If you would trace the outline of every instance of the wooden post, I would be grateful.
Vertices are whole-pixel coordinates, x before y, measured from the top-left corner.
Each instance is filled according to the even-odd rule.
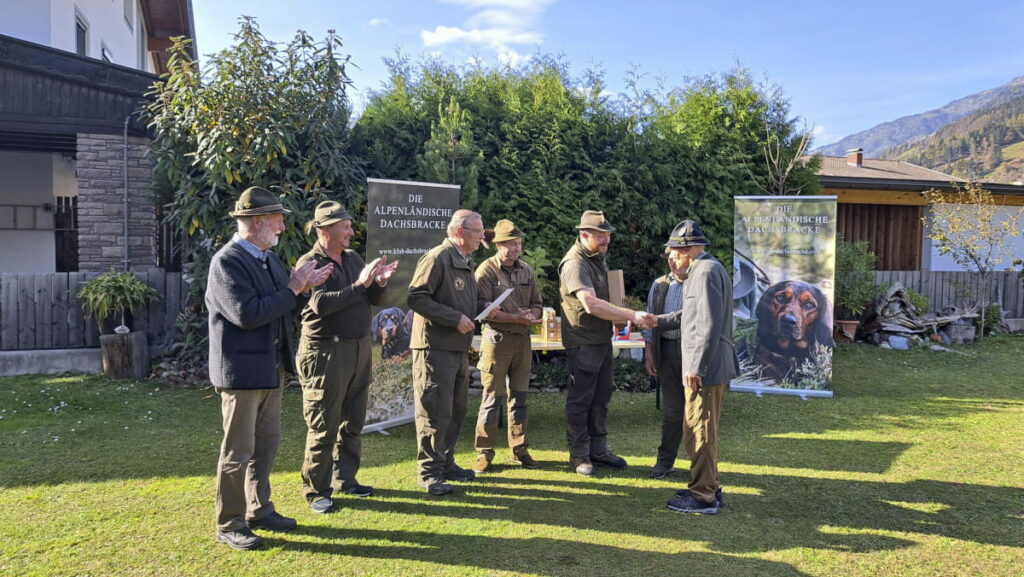
[[[148,376],[150,360],[146,332],[136,331],[124,334],[100,335],[101,356],[104,375],[110,378],[130,378],[143,379]]]

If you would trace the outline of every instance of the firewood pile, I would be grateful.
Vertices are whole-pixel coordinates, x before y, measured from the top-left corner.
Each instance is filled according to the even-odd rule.
[[[860,334],[869,342],[877,344],[888,340],[888,336],[897,335],[906,337],[913,336],[925,337],[929,335],[937,335],[932,339],[940,339],[946,344],[973,340],[973,334],[967,337],[966,332],[973,333],[974,320],[980,316],[980,306],[976,304],[968,307],[945,309],[941,315],[924,314],[916,309],[902,285],[896,282],[877,300],[874,308],[868,312],[860,327]]]

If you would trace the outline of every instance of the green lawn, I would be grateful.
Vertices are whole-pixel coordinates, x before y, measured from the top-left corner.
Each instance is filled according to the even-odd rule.
[[[921,350],[897,353],[857,344],[837,350],[834,400],[728,393],[722,423],[722,472],[728,506],[717,516],[680,515],[665,509],[665,502],[685,481],[685,472],[655,482],[644,477],[657,445],[659,416],[652,395],[616,394],[611,409],[611,445],[632,464],[626,471],[602,471],[592,480],[568,472],[562,425],[562,395],[548,393],[531,396],[533,451],[547,466],[532,472],[505,465],[443,499],[429,497],[414,485],[414,431],[408,426],[366,437],[361,482],[377,487],[378,497],[341,499],[341,512],[319,517],[308,511],[298,488],[304,430],[297,393],[286,394],[284,439],[273,480],[278,510],[299,520],[299,529],[282,537],[268,532],[270,547],[258,552],[237,552],[213,541],[213,474],[220,439],[218,402],[209,390],[172,390],[147,382],[111,382],[89,376],[0,378],[0,575],[426,575],[702,575],[1017,576],[1024,572],[1024,452],[1020,443],[1024,419],[1023,338],[1002,337],[965,350],[970,356]],[[470,422],[464,429],[460,462],[467,467],[472,457]]]

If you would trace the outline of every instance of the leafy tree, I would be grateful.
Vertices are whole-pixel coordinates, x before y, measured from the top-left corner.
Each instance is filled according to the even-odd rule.
[[[467,114],[453,97],[442,110],[439,104],[438,120],[431,123],[431,136],[424,146],[425,152],[417,158],[419,176],[426,181],[461,185],[461,206],[472,209],[476,207],[478,187],[478,175],[483,156],[474,143],[472,130]]]
[[[152,150],[158,182],[167,188],[161,192],[169,199],[169,220],[183,232],[187,243],[185,269],[192,278],[193,313],[199,314],[210,257],[234,232],[234,223],[227,214],[243,189],[256,184],[277,193],[293,214],[290,218],[301,223],[311,217],[314,205],[326,197],[344,202],[357,213],[363,205],[361,162],[345,153],[349,134],[348,123],[351,111],[346,92],[351,82],[344,71],[349,57],[341,54],[342,40],[332,32],[319,43],[300,30],[289,44],[276,44],[261,34],[253,18],[243,17],[233,46],[209,57],[201,72],[186,50],[187,40],[176,39],[167,73],[157,81],[142,112],[154,134]],[[299,226],[291,226],[282,234],[277,253],[287,262],[294,262],[310,245]]]
[[[997,205],[991,192],[983,188],[981,183],[970,181],[965,184],[953,183],[954,191],[950,193],[933,190],[926,193],[929,203],[929,215],[925,217],[928,237],[935,242],[940,254],[948,255],[959,265],[979,273],[981,280],[980,294],[981,326],[985,326],[991,275],[1003,264],[1012,264],[1014,257],[1010,240],[1019,235],[1019,228],[1024,209],[1014,214]]]

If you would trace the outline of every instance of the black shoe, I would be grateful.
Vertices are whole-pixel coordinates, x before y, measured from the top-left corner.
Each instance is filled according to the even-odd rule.
[[[594,472],[593,464],[585,458],[579,457],[570,458],[570,468],[578,475],[589,477],[593,476]]]
[[[453,492],[453,487],[449,484],[436,479],[423,479],[418,482],[419,486],[427,491],[428,494],[435,496],[441,496],[449,494]]]
[[[527,451],[524,451],[517,455],[513,455],[510,461],[511,463],[516,464],[528,469],[536,469],[541,468],[541,463],[535,460]]]
[[[248,521],[248,525],[250,529],[264,529],[276,532],[287,532],[293,530],[297,525],[296,520],[291,518],[284,517],[275,511],[262,518]]]
[[[718,488],[715,493],[716,501],[719,508],[725,507],[726,506],[721,488]],[[676,492],[677,496],[681,497],[689,495],[691,493],[689,489],[681,489]]]
[[[648,477],[652,479],[660,479],[665,477],[675,471],[674,467],[662,465],[659,464],[654,466],[648,473]]]
[[[445,471],[443,479],[460,482],[467,482],[473,480],[475,477],[475,471],[463,469],[455,464],[451,464]]]
[[[685,513],[696,513],[708,515],[718,514],[719,508],[717,501],[713,501],[709,503],[704,503],[694,498],[692,494],[686,494],[686,495],[674,498],[668,501],[667,506],[670,510]]]
[[[319,497],[310,502],[310,508],[313,513],[324,514],[332,512],[334,509],[334,504],[332,499],[327,497]]]
[[[234,531],[217,531],[215,538],[217,542],[223,543],[236,550],[251,550],[263,547],[264,541],[261,537],[255,535],[247,526]]]
[[[594,464],[601,466],[607,466],[615,468],[624,468],[628,466],[626,460],[616,455],[612,451],[608,450],[603,453],[596,455],[590,455],[590,461]]]
[[[364,486],[356,483],[351,486],[342,490],[347,493],[354,496],[363,498],[364,497],[368,497],[374,495],[374,489],[369,486]]]

